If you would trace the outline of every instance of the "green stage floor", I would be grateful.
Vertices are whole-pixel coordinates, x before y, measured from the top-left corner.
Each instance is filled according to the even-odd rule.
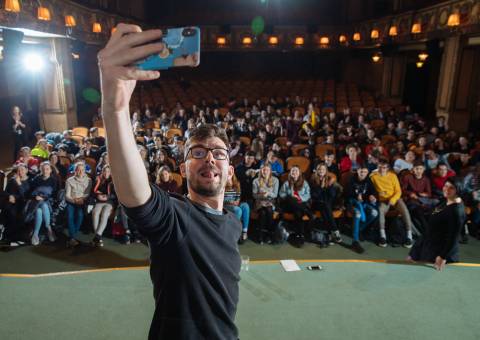
[[[480,300],[480,266],[448,266],[444,272],[437,272],[428,266],[387,263],[320,262],[325,271],[314,272],[306,271],[286,273],[275,260],[273,263],[251,263],[249,271],[242,274],[237,322],[242,340],[275,339],[390,339],[479,339],[478,304]],[[0,301],[1,339],[146,339],[153,310],[152,289],[147,268],[110,270],[29,277],[0,277]],[[302,269],[310,263],[300,262]]]
[[[123,245],[105,237],[105,247],[98,249],[87,246],[83,246],[72,250],[65,247],[65,242],[58,241],[54,244],[47,244],[35,247],[29,246],[18,247],[0,246],[0,274],[7,273],[33,274],[107,268],[148,266],[149,248],[142,244]],[[261,245],[248,241],[239,247],[242,254],[249,255],[252,260],[276,260],[289,258],[300,260],[345,259],[376,260],[404,260],[408,254],[408,249],[400,247],[394,247],[381,248],[370,242],[363,242],[366,252],[361,255],[355,253],[346,246],[352,242],[348,237],[343,236],[345,244],[331,246],[327,248],[320,248],[313,244],[307,244],[301,249],[294,248],[288,244],[271,246],[272,245]],[[460,245],[460,262],[480,263],[480,241],[470,236],[470,242],[465,245]],[[80,234],[80,239],[87,243],[92,239],[92,235],[86,235]]]

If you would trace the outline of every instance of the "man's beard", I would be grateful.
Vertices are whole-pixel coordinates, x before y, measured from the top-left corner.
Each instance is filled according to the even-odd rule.
[[[187,183],[189,188],[196,193],[203,196],[208,197],[213,197],[217,196],[224,191],[225,184],[223,178],[223,174],[218,172],[219,182],[213,182],[209,185],[205,185],[201,184],[197,177],[193,180],[189,180],[187,177]],[[195,176],[202,176],[199,174],[206,169],[201,168]],[[214,168],[211,169],[214,171]]]
[[[209,197],[213,197],[217,196],[222,192],[223,188],[220,182],[216,187],[208,187],[208,188],[197,183],[195,183],[189,182],[188,184],[191,189],[198,194],[202,196]]]

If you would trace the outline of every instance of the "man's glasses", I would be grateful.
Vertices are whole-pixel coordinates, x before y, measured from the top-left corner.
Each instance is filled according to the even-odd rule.
[[[221,148],[208,148],[201,146],[192,146],[188,151],[186,155],[186,159],[188,156],[188,154],[191,154],[192,158],[197,159],[203,159],[207,156],[208,152],[211,152],[214,159],[217,160],[225,160],[227,159],[229,155],[229,151],[227,149]]]

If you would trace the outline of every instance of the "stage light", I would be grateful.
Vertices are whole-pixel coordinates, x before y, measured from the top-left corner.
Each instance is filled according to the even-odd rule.
[[[111,35],[113,35],[117,29],[116,27],[112,27],[111,30]]]
[[[347,37],[344,35],[340,35],[339,38],[339,42],[342,43],[346,43],[347,41]]]
[[[411,33],[416,34],[418,34],[422,32],[421,24],[419,23],[415,23],[412,25],[411,32]]]
[[[392,25],[389,30],[389,36],[393,37],[398,35],[398,31],[397,26],[393,25]]]
[[[252,38],[248,36],[244,37],[243,36],[242,42],[244,45],[248,45],[252,44]]]
[[[102,28],[100,23],[96,22],[94,24],[93,22],[92,31],[95,33],[100,33],[102,32]]]
[[[328,45],[329,43],[329,37],[323,36],[325,37],[321,37],[320,40],[320,44],[323,45]]]
[[[424,62],[420,61],[416,62],[417,69],[418,68],[422,68],[424,64]]]
[[[451,13],[449,17],[447,22],[447,26],[451,27],[455,27],[460,25],[460,15],[457,13]]]
[[[220,37],[217,37],[217,45],[223,46],[226,45],[226,38],[222,36],[218,36]]]
[[[429,57],[428,53],[424,52],[421,52],[418,56],[419,60],[423,62]]]
[[[371,39],[378,39],[379,37],[379,31],[377,29],[373,29],[371,32]]]
[[[18,13],[19,13],[21,9],[20,5],[19,0],[6,0],[5,3],[5,10],[9,12]]]
[[[29,71],[34,72],[38,72],[40,71],[45,67],[44,60],[39,54],[35,53],[28,53],[30,54],[26,54],[23,58],[23,64],[25,68]]]
[[[277,45],[278,43],[278,37],[276,36],[273,36],[269,37],[269,44],[273,45]]]
[[[361,40],[361,36],[359,32],[355,32],[357,33],[354,33],[353,38],[354,41],[359,41]]]
[[[300,36],[299,36],[295,38],[295,45],[300,46],[304,44],[304,38]]]
[[[51,15],[49,9],[45,7],[38,7],[37,12],[37,17],[39,20],[46,21],[50,21],[51,19]]]
[[[375,63],[379,62],[381,58],[381,55],[377,53],[375,53],[372,57],[372,61]]]
[[[71,15],[66,15],[65,18],[65,26],[68,27],[72,27],[76,26],[76,22],[75,18]]]
[[[80,59],[80,55],[76,53],[72,53],[74,52],[70,53],[72,54],[72,58],[75,59]]]

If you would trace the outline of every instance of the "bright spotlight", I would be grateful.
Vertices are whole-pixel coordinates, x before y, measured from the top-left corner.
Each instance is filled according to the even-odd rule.
[[[40,55],[33,53],[29,53],[31,54],[26,54],[23,59],[23,64],[26,69],[32,72],[37,72],[41,71],[44,67],[44,60]]]

